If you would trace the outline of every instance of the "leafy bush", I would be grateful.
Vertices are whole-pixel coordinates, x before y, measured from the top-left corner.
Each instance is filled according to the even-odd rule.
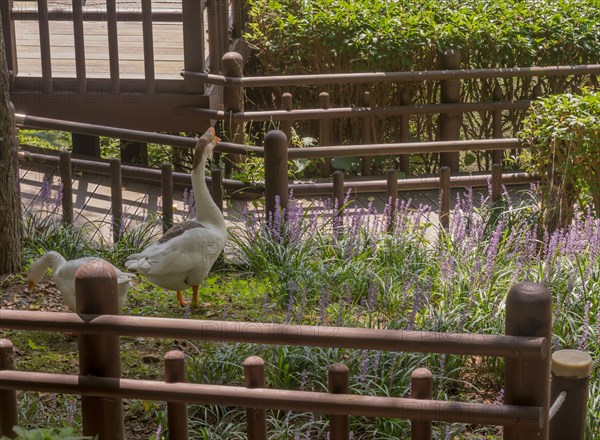
[[[591,201],[595,209],[596,215],[600,217],[600,92],[590,92],[585,90],[580,94],[567,94],[551,96],[534,102],[524,122],[524,128],[519,134],[520,138],[532,148],[522,153],[532,171],[539,173],[542,177],[543,200],[545,211],[545,222],[548,230],[553,231],[558,228],[566,228],[573,219],[575,204],[579,202],[584,206]]]
[[[460,50],[463,68],[477,68],[598,63],[600,59],[600,9],[596,0],[440,0],[375,1],[367,0],[252,0],[250,11],[251,23],[247,38],[256,50],[255,62],[249,64],[248,73],[269,75],[377,71],[432,70],[440,68],[440,54],[449,47]],[[265,108],[271,108],[274,95],[279,97],[282,92],[293,91],[296,108],[317,107],[319,92],[330,92],[332,106],[357,106],[361,92],[370,89],[373,105],[384,106],[401,105],[406,96],[415,104],[425,104],[439,101],[439,86],[435,81],[402,84],[352,85],[266,89],[247,91],[254,102]],[[511,78],[496,80],[463,80],[462,96],[463,101],[492,101],[494,85],[500,85],[505,100],[532,98],[536,82],[542,94],[561,93],[586,84],[589,79],[578,77],[550,78]],[[467,139],[492,137],[492,120],[490,112],[477,112],[463,116],[462,136]],[[433,140],[436,132],[437,115],[410,115],[410,139],[426,141]],[[399,142],[400,125],[398,117],[374,118],[373,142]],[[356,143],[360,138],[360,125],[356,119],[334,120],[333,143]],[[503,129],[507,135],[514,135],[521,127],[522,110],[503,113]],[[300,133],[315,136],[319,127],[311,121],[303,124]],[[423,171],[429,173],[435,171],[436,161],[426,156]],[[477,153],[478,165],[482,167],[481,157],[484,153]]]
[[[440,1],[414,0],[403,1],[335,0],[302,1],[298,0],[252,0],[251,5],[250,42],[259,49],[259,58],[264,68],[277,73],[311,73],[327,71],[335,72],[379,70],[436,69],[440,52],[451,46],[461,51],[465,68],[593,63],[597,60],[600,47],[600,11],[596,0],[444,0]]]

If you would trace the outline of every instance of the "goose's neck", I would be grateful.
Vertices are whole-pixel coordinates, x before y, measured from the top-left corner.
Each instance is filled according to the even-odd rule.
[[[202,160],[198,166],[193,170],[191,175],[194,194],[196,213],[196,220],[204,224],[209,224],[221,228],[225,228],[225,222],[222,214],[220,210],[213,200],[209,190],[207,186],[204,174],[206,162],[206,160]]]
[[[66,261],[61,255],[56,252],[52,251],[45,254],[33,263],[32,264],[29,269],[29,278],[35,282],[40,282],[48,268],[52,268],[53,273]]]
[[[46,266],[46,270],[48,267],[52,268],[53,272],[57,270],[62,264],[66,262],[65,258],[57,252],[52,251],[45,254],[44,259]]]

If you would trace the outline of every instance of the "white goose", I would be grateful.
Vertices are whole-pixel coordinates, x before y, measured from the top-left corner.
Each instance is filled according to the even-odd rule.
[[[180,305],[186,304],[181,291],[192,286],[193,292],[192,307],[198,307],[198,286],[205,278],[224,247],[227,237],[226,225],[221,212],[212,199],[205,181],[204,173],[207,159],[212,157],[213,149],[220,140],[212,127],[199,139],[195,148],[193,168],[191,176],[196,205],[196,218],[175,225],[165,233],[159,241],[145,248],[142,252],[129,256],[125,263],[126,267],[144,274],[150,281],[163,288],[176,291]]]
[[[51,251],[42,256],[30,265],[28,277],[28,287],[30,292],[33,292],[37,283],[41,281],[48,268],[52,268],[52,278],[61,294],[64,301],[69,308],[74,312],[76,311],[76,302],[75,275],[79,267],[90,261],[102,260],[95,257],[86,257],[68,261],[61,255],[57,252]],[[130,284],[130,278],[135,275],[123,272],[113,266],[117,275],[119,308],[121,308],[125,302]]]

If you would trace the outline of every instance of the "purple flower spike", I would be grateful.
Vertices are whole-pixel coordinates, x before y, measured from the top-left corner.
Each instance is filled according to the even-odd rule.
[[[40,194],[41,201],[42,207],[50,205],[51,201],[51,184],[49,180],[44,180],[41,187]]]

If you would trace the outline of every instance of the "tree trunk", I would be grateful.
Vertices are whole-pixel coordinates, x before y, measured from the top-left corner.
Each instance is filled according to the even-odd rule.
[[[17,192],[17,181],[14,161],[17,150],[17,144],[14,130],[9,92],[9,82],[3,33],[0,31],[0,213],[0,274],[15,273],[20,270],[20,234],[21,230],[20,219],[20,199]]]

